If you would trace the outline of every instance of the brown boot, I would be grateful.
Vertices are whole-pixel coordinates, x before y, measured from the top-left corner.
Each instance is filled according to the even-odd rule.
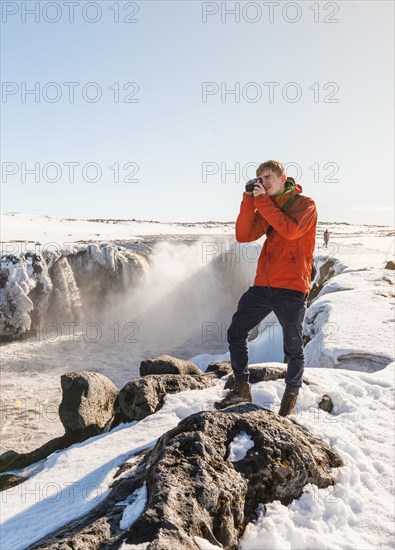
[[[298,395],[297,393],[285,390],[281,402],[279,411],[279,415],[284,417],[288,415],[292,415],[295,414],[295,406],[297,401]]]
[[[247,402],[252,402],[252,397],[248,380],[241,380],[235,379],[234,387],[222,401],[218,401],[214,403],[215,408],[220,410],[225,408],[229,406]]]

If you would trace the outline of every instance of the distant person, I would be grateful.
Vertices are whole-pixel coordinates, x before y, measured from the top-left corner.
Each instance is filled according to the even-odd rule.
[[[295,413],[295,408],[304,370],[304,355],[302,333],[302,327],[311,280],[311,274],[316,235],[317,214],[316,205],[311,198],[301,195],[302,187],[291,178],[287,178],[284,166],[279,161],[269,160],[258,167],[256,174],[262,180],[252,180],[247,183],[236,224],[236,241],[241,242],[252,242],[267,234],[259,259],[254,283],[241,297],[227,333],[231,363],[235,379],[234,387],[223,400],[215,403],[215,408],[220,409],[239,403],[252,401],[249,382],[248,353],[248,334],[256,326],[272,311],[276,314],[283,330],[284,352],[288,359],[285,381],[286,386],[279,412],[282,417]]]
[[[328,248],[329,237],[329,233],[328,229],[326,229],[323,236],[324,240],[324,248]]]

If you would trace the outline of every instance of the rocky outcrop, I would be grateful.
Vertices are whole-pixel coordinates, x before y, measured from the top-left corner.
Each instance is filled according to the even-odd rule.
[[[141,515],[130,530],[126,542],[135,544],[147,542],[156,550],[163,549],[183,550],[195,548],[193,534],[207,539],[213,544],[220,544],[229,549],[237,548],[237,542],[247,523],[255,519],[258,505],[279,500],[285,505],[301,495],[303,487],[309,482],[325,488],[332,483],[330,472],[332,467],[341,465],[341,459],[324,444],[297,425],[255,405],[244,405],[221,413],[207,412],[195,414],[182,421],[178,426],[160,438],[149,458],[147,480],[149,498],[145,512]],[[232,463],[228,461],[231,443],[240,433],[247,433],[254,445],[241,460]]]
[[[142,419],[161,408],[166,394],[188,390],[203,389],[211,386],[211,377],[205,376],[199,369],[199,376],[178,374],[150,375],[135,379],[125,385],[120,392],[108,378],[99,373],[88,371],[80,371],[67,373],[61,376],[61,384],[63,393],[61,403],[59,407],[59,415],[65,429],[65,434],[49,441],[40,447],[28,453],[20,453],[10,450],[0,455],[0,472],[5,472],[26,467],[48,457],[53,452],[64,449],[75,443],[81,442],[114,428],[122,422],[128,422]],[[24,480],[3,475],[0,480],[0,490],[4,490]],[[175,365],[178,360],[182,366],[182,361],[175,358],[170,358]]]
[[[61,385],[63,393],[62,401],[59,406],[59,415],[66,432],[72,432],[78,430],[83,430],[92,426],[98,428],[99,432],[105,428],[110,422],[113,416],[113,406],[118,394],[118,390],[114,384],[106,377],[100,373],[87,371],[80,371],[66,373],[61,376]]]
[[[254,365],[249,367],[250,375],[249,382],[252,384],[274,380],[280,379],[284,379],[286,374],[286,366],[283,368],[274,366]],[[225,389],[232,389],[234,385],[234,378],[233,373],[227,381],[225,385]]]
[[[199,376],[183,374],[146,375],[128,382],[119,392],[113,383],[107,378],[99,373],[87,371],[70,372],[61,376],[63,396],[59,409],[59,414],[65,429],[65,434],[50,441],[29,453],[20,453],[10,450],[0,455],[0,472],[21,469],[47,457],[55,451],[61,450],[112,429],[122,422],[138,421],[158,411],[163,405],[165,395],[182,391],[204,389],[211,386],[214,380],[232,373],[230,361],[209,363],[205,373],[200,372]],[[260,382],[285,378],[286,367],[257,365],[250,367],[250,382],[254,384]],[[22,482],[24,479],[7,475],[0,476],[0,491]],[[334,406],[329,396],[324,393],[318,407],[331,414]],[[184,361],[168,356],[159,356],[168,358],[169,364],[177,365],[177,360],[181,369]],[[234,382],[233,373],[225,383],[225,389],[232,389]],[[304,384],[316,385],[305,378]]]
[[[10,450],[0,455],[0,472],[20,469],[35,463],[47,457],[54,452],[68,447],[75,443],[82,442],[109,429],[114,417],[114,404],[119,392],[114,384],[106,377],[99,373],[87,371],[79,371],[65,374],[61,376],[61,383],[63,394],[61,403],[59,407],[59,415],[65,429],[65,434],[49,441],[40,447],[28,453],[20,453]],[[2,490],[23,481],[2,475],[0,479],[0,486]]]
[[[134,250],[128,250],[124,247],[105,243],[74,244],[70,247],[43,247],[42,255],[31,252],[4,254],[0,256],[0,341],[9,341],[34,336],[46,322],[55,323],[74,322],[79,323],[85,315],[94,319],[99,309],[103,309],[105,303],[112,303],[114,296],[126,291],[145,277],[148,269],[147,260],[139,253],[139,246]]]
[[[296,423],[255,405],[249,404],[235,407],[219,412],[202,412],[189,416],[158,440],[153,450],[142,457],[138,467],[128,476],[115,481],[109,498],[91,513],[55,533],[31,547],[36,549],[83,548],[89,550],[104,548],[111,550],[118,549],[123,541],[129,544],[147,544],[147,550],[198,550],[193,536],[198,536],[228,550],[237,550],[239,539],[248,523],[256,519],[262,506],[277,499],[286,506],[300,496],[305,485],[311,483],[323,488],[333,484],[331,469],[342,465],[342,459],[324,443]],[[146,484],[147,500],[144,511],[128,529],[120,529],[120,505],[126,506],[125,499]],[[232,455],[232,442],[241,435],[251,440],[244,455],[236,457]]]
[[[267,365],[249,365],[250,376],[249,381],[252,384],[285,378],[287,366],[282,367]],[[222,361],[218,362],[213,362],[208,365],[205,374],[221,378],[230,374],[230,376],[225,385],[225,389],[229,389],[233,388],[234,382],[234,376],[230,361]],[[306,380],[307,384],[311,383]]]
[[[175,393],[182,391],[203,389],[211,386],[211,380],[209,377],[174,374],[165,374],[163,375],[149,375],[130,381],[120,390],[118,399],[119,411],[123,416],[124,421],[129,421],[140,420],[160,409],[166,394]]]
[[[188,375],[202,376],[203,373],[193,362],[180,359],[164,354],[152,359],[142,361],[140,365],[140,376],[169,374]]]
[[[390,260],[392,261],[388,261],[385,266],[385,269],[395,270],[395,261]]]
[[[311,287],[310,293],[309,293],[307,301],[307,305],[309,305],[313,299],[317,297],[326,282],[332,278],[335,274],[334,266],[339,262],[334,258],[329,257],[318,267],[318,276],[315,277],[314,282]]]
[[[205,375],[211,375],[217,378],[221,378],[228,375],[233,373],[230,361],[216,361],[218,362],[213,362],[208,365],[205,371]]]
[[[82,308],[85,314],[95,318],[103,308],[105,304],[112,304],[115,297],[126,292],[140,282],[145,276],[148,270],[148,264],[145,258],[133,250],[129,250],[122,246],[117,246],[107,243],[91,243],[81,246],[79,251],[77,246],[73,246],[73,253],[66,257],[71,267],[75,283],[81,295],[82,301]]]

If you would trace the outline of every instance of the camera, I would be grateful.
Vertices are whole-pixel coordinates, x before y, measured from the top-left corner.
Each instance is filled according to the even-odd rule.
[[[251,180],[245,185],[245,191],[248,193],[252,192],[256,184],[261,183],[262,183],[262,178],[258,177]]]

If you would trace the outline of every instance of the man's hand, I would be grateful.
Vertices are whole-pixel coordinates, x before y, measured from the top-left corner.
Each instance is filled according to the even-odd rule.
[[[265,195],[266,195],[266,191],[262,183],[257,183],[254,187],[253,192],[253,196],[256,197],[262,194]]]

